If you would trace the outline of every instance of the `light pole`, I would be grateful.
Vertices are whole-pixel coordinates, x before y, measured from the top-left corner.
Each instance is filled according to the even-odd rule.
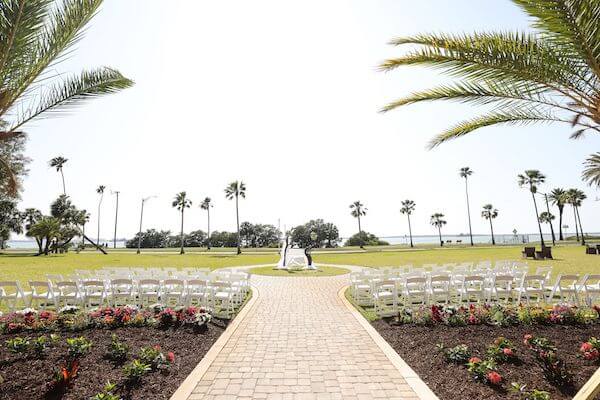
[[[116,202],[114,231],[113,244],[113,248],[117,249],[116,248],[117,226],[118,218],[118,217],[119,197],[120,191],[111,191],[111,193],[116,195]]]
[[[141,204],[140,223],[139,227],[138,242],[137,254],[140,254],[141,245],[142,233],[142,226],[143,216],[144,206],[145,202],[152,198],[154,198],[157,196],[148,196],[150,197],[143,198]]]

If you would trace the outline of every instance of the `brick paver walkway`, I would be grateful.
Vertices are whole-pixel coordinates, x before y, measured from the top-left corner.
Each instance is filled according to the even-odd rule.
[[[345,306],[336,294],[348,280],[347,276],[329,277],[276,277],[252,276],[252,284],[258,288],[259,297],[238,328],[198,383],[189,399],[370,399],[374,398],[397,399],[419,399],[398,371]]]

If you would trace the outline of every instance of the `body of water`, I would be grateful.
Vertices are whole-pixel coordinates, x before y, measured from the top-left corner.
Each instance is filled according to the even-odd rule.
[[[7,243],[9,249],[19,249],[26,250],[30,249],[37,250],[37,245],[35,241],[31,240],[9,240]],[[125,248],[125,240],[117,240],[116,244],[118,248]],[[109,248],[113,248],[113,240],[108,241],[104,241],[100,240],[101,244],[106,244]]]

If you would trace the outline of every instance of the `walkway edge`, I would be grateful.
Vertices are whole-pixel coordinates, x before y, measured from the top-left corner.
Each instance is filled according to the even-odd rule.
[[[237,329],[250,311],[254,306],[260,295],[258,288],[252,285],[252,296],[239,313],[234,318],[225,330],[202,359],[181,384],[176,391],[170,398],[170,400],[187,400],[192,394],[198,383],[207,371],[218,355],[231,338]]]
[[[423,382],[419,376],[398,354],[373,327],[345,297],[345,292],[349,286],[346,285],[338,291],[338,296],[343,303],[359,323],[367,332],[371,338],[401,374],[408,384],[419,397],[420,399],[429,400],[440,400],[427,385]]]

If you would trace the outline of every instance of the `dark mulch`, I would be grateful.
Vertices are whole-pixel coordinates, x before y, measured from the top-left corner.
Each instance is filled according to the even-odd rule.
[[[5,381],[0,386],[0,399],[55,399],[58,397],[47,395],[46,385],[55,370],[59,368],[67,352],[65,342],[65,338],[83,336],[92,341],[93,346],[89,354],[81,358],[79,372],[72,387],[60,398],[66,400],[86,400],[98,393],[108,381],[118,385],[118,394],[127,400],[141,399],[148,400],[168,399],[203,357],[225,329],[227,323],[213,319],[206,329],[195,331],[190,328],[184,328],[163,330],[150,327],[139,328],[133,327],[121,328],[113,330],[95,329],[75,333],[69,332],[60,333],[60,344],[49,350],[44,360],[10,353],[5,347],[5,340],[17,336],[34,338],[42,334],[0,335],[0,374]],[[130,354],[125,362],[129,362],[136,357],[140,347],[147,346],[160,345],[164,353],[171,351],[175,353],[175,363],[168,373],[152,372],[144,376],[139,384],[133,387],[126,386],[122,371],[122,364],[115,364],[104,357],[113,333],[118,335],[120,341],[130,346]]]
[[[591,336],[600,337],[600,326],[583,327],[554,325],[550,326],[512,327],[475,326],[457,327],[438,326],[428,327],[409,325],[392,325],[385,321],[378,320],[372,323],[375,328],[410,366],[417,372],[425,383],[443,400],[468,399],[515,399],[519,397],[509,391],[511,381],[526,384],[529,390],[534,389],[549,391],[553,400],[572,398],[579,388],[588,380],[599,365],[577,357],[579,346]],[[465,343],[477,357],[484,358],[487,346],[500,336],[504,336],[515,344],[520,363],[513,364],[499,364],[498,369],[504,380],[501,388],[495,389],[487,385],[474,381],[464,366],[447,363],[436,347],[437,343],[443,343],[446,348]],[[558,349],[558,355],[566,362],[574,376],[575,385],[570,388],[559,388],[549,383],[545,378],[531,351],[523,343],[523,336],[528,333],[546,337],[554,342]]]

